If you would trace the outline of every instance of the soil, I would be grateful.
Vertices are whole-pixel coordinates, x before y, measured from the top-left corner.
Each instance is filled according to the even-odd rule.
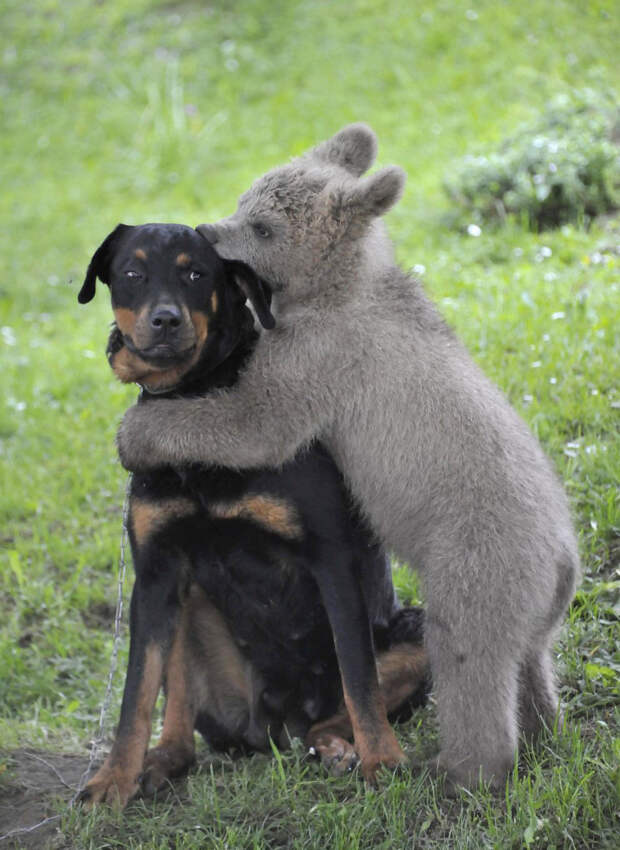
[[[56,818],[31,832],[23,832],[7,837],[12,831],[30,827],[49,817],[57,814],[63,801],[68,804],[74,795],[80,780],[89,763],[88,755],[74,755],[23,749],[1,754],[2,763],[7,762],[5,771],[0,774],[0,844],[3,849],[62,848],[67,846],[58,830],[60,820]]]

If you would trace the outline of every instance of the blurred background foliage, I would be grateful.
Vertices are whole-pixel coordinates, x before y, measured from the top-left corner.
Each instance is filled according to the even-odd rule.
[[[595,90],[612,82],[617,44],[613,2],[536,1],[525,7],[509,2],[358,0],[344,3],[325,0],[220,0],[215,2],[4,0],[2,17],[0,166],[2,170],[1,211],[8,267],[2,281],[20,274],[18,289],[35,284],[41,293],[39,274],[65,272],[79,275],[91,243],[119,220],[180,220],[195,222],[229,213],[240,190],[257,174],[354,120],[365,120],[377,130],[381,141],[380,160],[402,163],[411,177],[404,205],[395,217],[407,217],[405,245],[420,244],[430,214],[442,206],[441,185],[445,170],[458,158],[498,144],[525,121],[535,121],[552,97],[587,85]],[[29,235],[35,226],[39,237],[34,264]]]
[[[467,155],[443,182],[447,193],[470,219],[503,222],[511,214],[533,230],[555,227],[570,221],[586,225],[596,216],[617,211],[620,205],[620,106],[611,91],[603,92],[587,88],[558,96],[545,106],[535,121],[524,125],[495,151],[482,155]]]

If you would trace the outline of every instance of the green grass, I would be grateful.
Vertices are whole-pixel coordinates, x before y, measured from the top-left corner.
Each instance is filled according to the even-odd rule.
[[[367,791],[355,777],[329,779],[296,748],[291,753],[234,762],[207,757],[178,798],[135,804],[127,815],[70,813],[61,819],[65,846],[91,848],[304,847],[612,848],[617,828],[618,742],[618,481],[620,477],[618,360],[620,224],[613,218],[536,236],[513,222],[475,237],[446,227],[451,214],[441,188],[445,172],[461,156],[496,145],[555,96],[583,86],[618,89],[617,6],[612,2],[407,2],[403,0],[190,2],[7,0],[0,15],[4,43],[0,57],[0,209],[3,225],[0,232],[0,511],[2,515],[0,577],[0,751],[26,745],[82,752],[95,729],[109,658],[125,475],[115,459],[114,436],[118,420],[136,392],[115,383],[103,355],[110,313],[104,286],[92,306],[79,307],[75,298],[92,251],[117,222],[178,221],[194,224],[228,214],[252,178],[354,120],[365,120],[379,132],[379,163],[399,162],[410,174],[405,197],[387,221],[402,265],[422,267],[426,287],[487,373],[501,386],[549,451],[569,491],[586,574],[557,645],[558,666],[569,727],[523,757],[504,798],[497,800],[482,790],[449,802],[426,774],[385,777],[379,792]],[[418,760],[433,753],[436,733],[432,706],[398,729],[406,750]],[[401,568],[396,579],[404,595],[416,595],[417,583]],[[112,730],[123,680],[118,674],[109,726]],[[0,760],[0,782],[11,781]]]

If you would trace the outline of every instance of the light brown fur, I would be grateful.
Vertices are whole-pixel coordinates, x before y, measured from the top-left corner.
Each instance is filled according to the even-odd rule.
[[[174,498],[164,502],[151,503],[134,498],[131,503],[130,518],[131,529],[139,546],[143,545],[157,530],[166,526],[171,520],[194,514],[197,509],[196,505],[189,499]]]
[[[137,383],[155,392],[161,392],[178,384],[182,378],[198,361],[208,335],[208,317],[196,310],[189,315],[194,334],[189,343],[194,346],[187,359],[170,367],[156,367],[125,346],[112,353],[109,358],[110,366],[122,383]],[[115,314],[118,327],[123,334],[139,339],[139,319],[130,310],[116,310]]]
[[[301,527],[299,519],[294,508],[284,500],[258,495],[248,495],[238,502],[230,503],[211,503],[209,509],[212,514],[222,518],[247,518],[280,535],[293,539],[301,535]]]

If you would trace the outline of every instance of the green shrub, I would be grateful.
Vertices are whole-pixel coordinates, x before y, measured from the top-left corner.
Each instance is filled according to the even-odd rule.
[[[582,222],[600,214],[620,208],[620,111],[617,101],[610,95],[604,97],[587,90],[559,97],[552,101],[537,121],[524,126],[502,144],[499,151],[476,156],[466,156],[445,178],[444,187],[449,197],[474,221],[504,220],[509,215],[514,215],[534,230],[556,227],[570,221]]]

